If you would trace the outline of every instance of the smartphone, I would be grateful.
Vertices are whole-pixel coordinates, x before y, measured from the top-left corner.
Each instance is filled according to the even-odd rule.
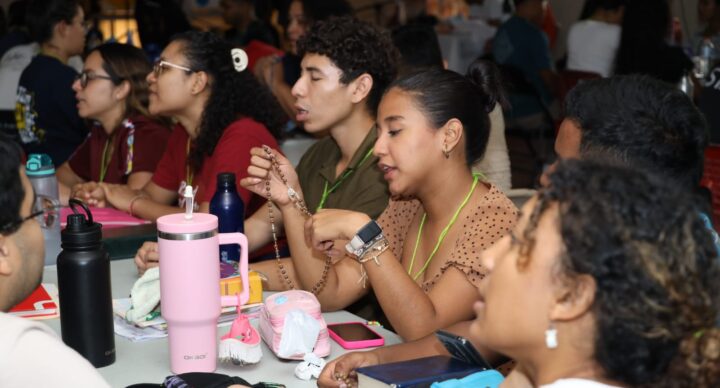
[[[441,330],[435,332],[436,336],[453,357],[473,365],[477,365],[487,369],[492,369],[488,362],[482,357],[469,340],[461,336]]]
[[[361,322],[349,322],[345,323],[340,323],[328,324],[327,326],[330,337],[334,340],[341,346],[346,349],[356,349],[380,346],[384,345],[384,338],[365,324]]]

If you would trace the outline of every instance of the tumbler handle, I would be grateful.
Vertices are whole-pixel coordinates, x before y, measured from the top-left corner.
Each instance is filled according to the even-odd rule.
[[[243,290],[239,297],[236,295],[221,296],[221,304],[223,307],[230,306],[242,306],[249,300],[250,294],[249,290],[248,267],[248,241],[246,236],[241,233],[219,233],[219,245],[236,244],[240,245],[240,250],[239,273],[241,277]]]

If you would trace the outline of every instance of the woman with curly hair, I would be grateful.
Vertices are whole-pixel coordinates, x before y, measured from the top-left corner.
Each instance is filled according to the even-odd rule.
[[[491,273],[480,289],[480,300],[475,303],[476,318],[470,330],[480,344],[511,357],[518,362],[516,375],[528,380],[533,386],[554,387],[604,387],[627,386],[680,387],[717,387],[720,382],[720,334],[716,322],[720,308],[720,261],[711,236],[699,215],[700,210],[691,198],[662,180],[633,170],[585,161],[568,161],[561,164],[550,177],[550,186],[542,190],[523,208],[523,216],[514,232],[485,253],[483,261]]]
[[[195,193],[195,203],[200,211],[208,212],[210,200],[215,192],[217,174],[221,172],[234,172],[239,179],[245,176],[250,159],[250,148],[265,145],[277,147],[276,137],[282,125],[282,112],[272,95],[260,85],[251,73],[236,66],[231,45],[211,33],[189,32],[175,36],[165,49],[147,79],[150,85],[150,113],[173,117],[178,123],[168,141],[166,149],[150,182],[138,191],[124,185],[102,184],[89,194],[90,201],[101,206],[108,204],[141,218],[154,220],[163,215],[178,212],[177,202],[183,205],[182,193],[186,186],[193,186]],[[249,210],[248,214],[264,203],[263,199],[238,186],[238,192]]]
[[[513,231],[483,253],[482,262],[490,274],[480,284],[479,298],[474,305],[476,317],[469,330],[474,343],[486,357],[495,351],[513,358],[518,364],[501,387],[688,387],[711,388],[720,385],[720,333],[716,321],[720,308],[720,261],[711,236],[707,231],[694,201],[663,179],[625,168],[591,161],[562,161],[549,177],[550,184],[524,205],[521,217]],[[404,352],[410,343],[369,351],[349,353],[327,365],[317,384],[322,387],[337,387],[347,383],[351,370],[357,367],[387,362],[393,352]]]
[[[148,85],[146,78],[152,67],[142,50],[128,44],[108,43],[93,49],[86,58],[83,71],[78,75],[72,86],[76,96],[79,116],[95,121],[90,135],[68,160],[58,168],[57,174],[62,202],[67,203],[68,196],[81,195],[83,191],[93,189],[97,183],[82,184],[86,182],[102,182],[128,185],[131,189],[142,189],[151,178],[170,134],[169,128],[148,113]]]

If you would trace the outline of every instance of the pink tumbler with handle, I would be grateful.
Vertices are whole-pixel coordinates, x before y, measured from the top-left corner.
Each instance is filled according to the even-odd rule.
[[[161,312],[168,325],[168,336],[171,371],[176,374],[191,372],[212,372],[216,370],[218,341],[217,336],[217,321],[221,313],[221,306],[232,306],[246,303],[249,298],[247,239],[242,233],[217,234],[218,221],[216,216],[203,213],[194,213],[189,220],[185,214],[174,214],[161,217],[157,220],[161,301]],[[238,244],[241,248],[241,255],[239,265],[243,288],[242,295],[220,297],[220,273],[219,244]]]

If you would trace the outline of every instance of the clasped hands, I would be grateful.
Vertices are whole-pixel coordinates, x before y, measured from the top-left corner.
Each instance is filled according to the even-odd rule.
[[[74,186],[71,192],[71,197],[81,199],[90,206],[103,207],[110,205],[120,210],[128,212],[130,203],[137,194],[135,190],[130,189],[127,185],[92,182],[85,182]]]

